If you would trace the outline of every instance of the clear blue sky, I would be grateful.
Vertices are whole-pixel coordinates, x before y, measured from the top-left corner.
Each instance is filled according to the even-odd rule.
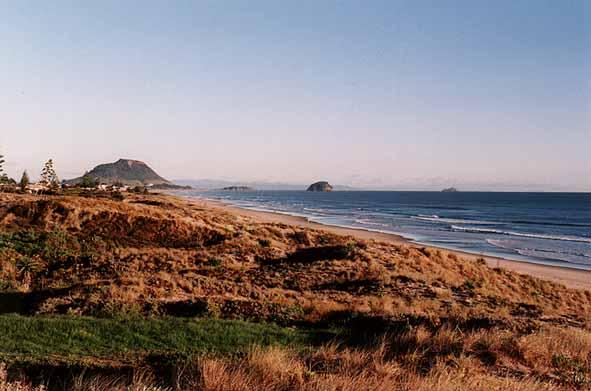
[[[7,157],[9,174],[18,177],[24,168],[35,178],[47,157],[53,157],[61,178],[73,177],[97,164],[123,157],[144,160],[165,177],[280,181],[302,183],[324,179],[337,183],[361,186],[428,189],[451,185],[469,189],[591,190],[591,1],[576,1],[317,1],[13,1],[0,1],[0,149]]]

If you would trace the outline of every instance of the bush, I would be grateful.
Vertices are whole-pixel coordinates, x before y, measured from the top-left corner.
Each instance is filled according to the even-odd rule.
[[[220,259],[216,258],[210,258],[207,263],[207,265],[212,267],[217,268],[221,266],[222,265],[222,261]]]
[[[266,239],[259,239],[258,242],[260,246],[265,248],[270,247],[271,243],[270,240]]]
[[[147,192],[147,191],[146,187],[142,186],[136,186],[129,190],[129,191],[133,193],[140,194],[146,194]]]
[[[126,198],[125,197],[122,193],[118,191],[114,191],[113,193],[112,191],[111,198],[114,200],[118,201],[122,201]]]
[[[468,290],[474,290],[475,288],[475,283],[471,280],[466,280],[463,285],[464,288]]]
[[[339,246],[335,251],[335,258],[338,259],[344,259],[352,257],[355,253],[357,247],[356,243],[350,242],[343,246]]]

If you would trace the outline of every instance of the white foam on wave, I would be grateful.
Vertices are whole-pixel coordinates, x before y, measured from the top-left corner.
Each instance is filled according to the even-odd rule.
[[[356,218],[355,223],[366,225],[369,225],[385,227],[389,227],[390,225],[382,223],[375,222],[367,219],[357,219]]]
[[[549,240],[566,241],[572,242],[591,243],[591,238],[568,236],[558,236],[542,234],[523,233],[519,232],[511,231],[506,231],[494,229],[474,227],[465,227],[454,225],[452,225],[452,229],[458,231],[478,233],[489,233],[519,237],[524,237],[528,238]]]
[[[523,255],[533,255],[533,253],[544,254],[560,254],[577,257],[591,259],[591,252],[587,253],[581,251],[580,249],[574,248],[518,248],[519,239],[509,239],[505,240],[501,239],[486,239],[486,242],[496,247],[508,249],[516,251]]]
[[[307,213],[311,215],[324,216],[329,216],[331,215],[330,211],[324,209],[314,208],[310,208],[304,207],[303,210],[306,214]]]
[[[548,248],[540,248],[520,247],[526,243],[518,241],[521,239],[486,239],[487,243],[495,247],[506,249],[514,252],[529,259],[541,259],[564,262],[571,265],[578,265],[587,268],[591,265],[591,253],[587,253],[580,249],[574,248],[558,248],[554,247]]]
[[[465,224],[488,225],[494,225],[505,224],[503,223],[487,221],[473,220],[456,219],[446,218],[442,218],[436,215],[426,216],[428,215],[419,215],[417,216],[411,216],[411,219],[441,223],[454,224]]]
[[[314,208],[304,207],[303,209],[307,211],[323,213],[329,212],[327,210],[318,208]]]
[[[556,259],[567,262],[572,263],[577,263],[587,265],[591,264],[591,257],[585,254],[567,252],[536,249],[531,249],[528,248],[524,249],[517,249],[516,251],[521,255],[528,257],[534,257],[550,259]]]

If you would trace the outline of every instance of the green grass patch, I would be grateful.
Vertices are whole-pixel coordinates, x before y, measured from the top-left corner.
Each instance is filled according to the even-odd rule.
[[[60,316],[41,316],[29,317],[17,315],[0,315],[0,359],[7,361],[20,361],[41,362],[55,360],[73,362],[92,359],[105,359],[131,363],[150,355],[159,355],[188,357],[201,354],[214,353],[226,354],[243,352],[253,345],[269,346],[274,345],[304,347],[315,337],[309,332],[280,327],[275,325],[212,319],[186,319],[174,318],[152,319],[102,319],[86,317]]]

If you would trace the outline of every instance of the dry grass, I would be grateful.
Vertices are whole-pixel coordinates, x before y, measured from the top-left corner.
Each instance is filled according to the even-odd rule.
[[[556,390],[591,389],[591,338],[589,333],[580,329],[549,326],[528,334],[498,328],[486,330],[465,331],[445,326],[433,331],[419,325],[404,332],[385,334],[357,347],[346,346],[334,343],[317,347],[253,347],[244,355],[207,355],[177,362],[175,367],[164,371],[156,362],[154,367],[138,365],[132,374],[114,376],[76,375],[67,384],[67,390],[135,390],[145,386],[149,389],[194,390],[361,390],[461,390],[465,389],[488,390]],[[2,386],[9,384],[4,376]],[[17,390],[18,383],[9,385]]]
[[[341,327],[351,333],[344,337],[349,346],[331,345],[305,352],[286,349],[253,350],[245,357],[205,357],[180,370],[177,383],[186,389],[205,390],[532,390],[585,389],[591,386],[591,293],[499,269],[491,269],[482,262],[469,261],[447,251],[371,241],[366,242],[321,231],[278,224],[265,224],[169,196],[130,196],[124,201],[66,196],[40,198],[3,194],[0,203],[0,295],[20,292],[25,304],[15,310],[27,314],[52,313],[106,315],[132,311],[142,315],[211,316],[273,322],[295,326]],[[125,390],[158,383],[151,379],[80,379],[75,389],[102,389]]]
[[[480,332],[463,334],[445,328],[433,334],[419,327],[399,338],[385,338],[374,349],[354,349],[328,345],[314,350],[300,351],[284,348],[254,348],[242,358],[204,357],[177,369],[174,385],[167,388],[157,386],[158,378],[150,373],[139,371],[132,378],[94,377],[77,377],[69,384],[68,390],[183,390],[216,391],[245,390],[294,391],[423,390],[427,391],[476,390],[512,390],[527,391],[585,389],[591,386],[591,382],[573,383],[568,375],[558,372],[552,355],[567,354],[584,355],[591,347],[587,336],[581,336],[577,330],[558,330],[550,328],[527,337],[525,341],[509,341],[517,346],[514,352],[503,344],[511,335],[487,335]],[[28,387],[21,383],[8,383],[5,376],[0,381],[0,390],[40,391],[44,388]],[[568,346],[564,349],[546,342],[560,336],[575,342],[582,342],[583,346]],[[495,354],[497,365],[482,359],[482,349],[490,349],[489,354]],[[533,359],[527,355],[536,353],[534,368],[525,366]],[[544,376],[539,372],[542,368],[547,372]]]
[[[57,290],[38,301],[38,308],[28,308],[33,312],[66,312],[91,315],[108,312],[115,308],[165,314],[171,302],[193,301],[223,317],[239,317],[251,313],[253,319],[269,319],[299,316],[310,321],[318,320],[337,310],[394,316],[408,314],[437,318],[452,312],[528,322],[533,319],[581,326],[589,322],[591,311],[591,292],[566,289],[564,286],[499,269],[488,268],[483,262],[470,262],[446,251],[376,242],[365,242],[320,231],[277,224],[264,224],[217,210],[204,209],[202,205],[165,196],[133,196],[122,202],[71,196],[38,198],[3,194],[0,204],[0,229],[25,237],[32,232],[45,236],[43,248],[22,250],[17,239],[6,237],[7,246],[0,246],[0,287],[30,293],[51,288]],[[277,306],[283,308],[292,307],[289,314],[276,314]]]

